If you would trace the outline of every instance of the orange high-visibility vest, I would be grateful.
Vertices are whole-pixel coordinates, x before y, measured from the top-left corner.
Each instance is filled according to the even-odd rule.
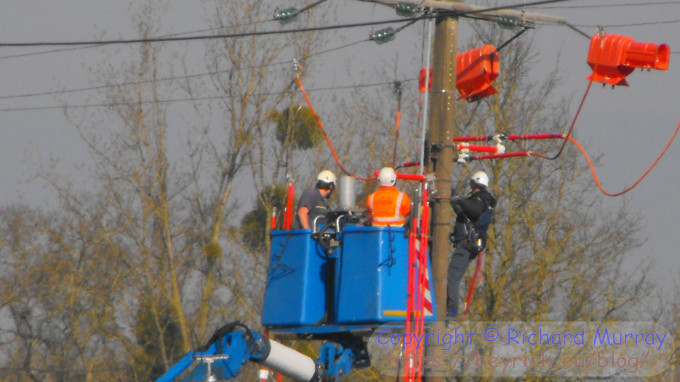
[[[399,191],[393,186],[389,187],[381,187],[381,189],[369,195],[367,202],[367,215],[373,225],[379,226],[394,225],[404,225],[410,213],[410,200],[407,194]]]

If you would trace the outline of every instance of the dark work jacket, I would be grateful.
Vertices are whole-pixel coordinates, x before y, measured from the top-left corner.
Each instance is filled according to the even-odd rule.
[[[465,225],[468,219],[474,224],[487,209],[496,207],[496,199],[485,187],[468,196],[467,198],[462,198],[451,202],[453,208],[456,215],[456,222],[453,233],[454,239],[454,243],[462,240],[467,237],[467,232]]]
[[[311,228],[313,228],[314,221],[316,217],[325,215],[329,210],[329,205],[327,200],[320,192],[319,188],[309,188],[304,190],[299,200],[295,214],[295,218],[292,229],[300,229],[302,228],[298,213],[297,212],[302,206],[307,207],[308,211],[308,220]]]

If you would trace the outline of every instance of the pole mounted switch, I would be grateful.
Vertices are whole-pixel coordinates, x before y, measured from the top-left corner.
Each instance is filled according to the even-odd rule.
[[[499,62],[498,53],[496,49],[493,45],[487,44],[484,46],[461,53],[457,55],[456,68],[457,73],[456,86],[461,96],[471,102],[484,98],[497,93],[497,90],[492,86],[492,82],[499,76]]]
[[[594,72],[586,79],[614,86],[628,86],[626,76],[633,72],[635,68],[648,69],[667,70],[669,66],[670,54],[670,47],[665,44],[643,43],[637,42],[630,37],[620,35],[599,33],[592,36],[587,61]]]

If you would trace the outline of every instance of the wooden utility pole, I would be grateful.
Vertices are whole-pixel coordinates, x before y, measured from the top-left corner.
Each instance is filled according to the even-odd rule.
[[[450,197],[455,153],[451,144],[454,135],[457,93],[456,84],[456,64],[458,33],[458,19],[453,17],[442,16],[435,18],[434,40],[432,44],[432,63],[433,75],[430,95],[429,123],[426,142],[429,148],[424,151],[431,153],[426,159],[428,175],[434,173],[436,194],[431,203],[432,214],[430,224],[431,241],[430,250],[435,301],[437,309],[437,324],[443,329],[443,321],[446,315],[447,275],[451,246],[448,237],[452,229],[453,212],[447,201]],[[437,354],[443,352],[440,348],[429,346],[424,349],[428,359],[446,359],[446,354]],[[423,380],[433,380],[434,378],[426,374]]]
[[[436,202],[432,203],[431,236],[431,245],[432,267],[435,297],[438,310],[438,320],[444,319],[446,312],[446,283],[450,249],[450,243],[447,237],[451,231],[452,210],[446,200],[450,198],[454,160],[454,150],[451,146],[455,124],[455,112],[457,95],[456,84],[456,65],[458,30],[458,19],[444,16],[436,19],[433,47],[433,59],[432,63],[433,71],[432,87],[430,94],[430,102],[428,136],[426,140],[430,152],[427,172],[434,173],[436,178],[435,187],[437,191],[436,200],[445,202]]]

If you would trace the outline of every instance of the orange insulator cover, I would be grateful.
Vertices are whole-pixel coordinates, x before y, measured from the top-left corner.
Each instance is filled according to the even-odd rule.
[[[612,34],[603,35],[597,34],[592,37],[587,60],[594,73],[586,79],[606,84],[627,86],[626,76],[633,72],[635,68],[667,70],[669,65],[670,55],[670,48],[667,44],[640,43],[627,36]]]
[[[432,67],[428,69],[426,68],[422,68],[419,75],[419,89],[420,93],[423,93],[430,90],[432,85],[433,71]],[[425,82],[427,78],[428,82],[426,87]],[[429,71],[429,76],[428,74]]]
[[[492,85],[492,81],[498,77],[499,73],[499,68],[498,53],[493,45],[486,44],[480,48],[478,48],[461,53],[457,55],[457,73],[456,86],[461,95],[461,98],[466,98],[469,102],[495,94],[497,91]]]

